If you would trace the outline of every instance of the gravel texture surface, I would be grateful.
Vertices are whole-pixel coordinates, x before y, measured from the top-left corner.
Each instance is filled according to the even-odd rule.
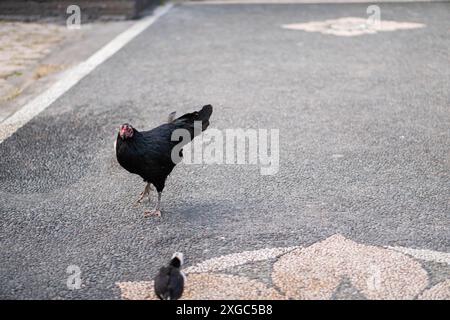
[[[277,287],[292,298],[333,297],[335,289],[350,278],[354,298],[410,298],[430,289],[430,296],[442,297],[448,281],[429,289],[428,273],[439,279],[448,278],[446,267],[425,270],[417,258],[384,247],[391,246],[450,253],[449,233],[450,155],[449,148],[450,24],[448,3],[382,4],[382,19],[425,24],[422,28],[346,37],[283,29],[281,25],[350,17],[364,17],[367,5],[180,5],[176,7],[0,145],[0,298],[71,299],[120,299],[122,291],[115,283],[149,281],[176,250],[185,253],[188,268],[215,257],[267,248],[302,247],[284,254],[275,263],[272,277]],[[274,176],[262,176],[257,165],[178,165],[169,178],[163,197],[163,217],[144,220],[143,209],[131,205],[145,185],[139,177],[130,175],[118,166],[112,146],[120,124],[128,121],[139,129],[152,127],[164,122],[171,111],[186,112],[208,103],[215,107],[210,128],[275,128],[280,130],[280,171]],[[394,290],[366,291],[365,271],[372,258],[381,262],[385,278]],[[68,265],[80,266],[82,283],[81,290],[67,289]],[[215,277],[224,284],[237,280],[243,288],[260,286],[251,281],[241,282],[237,275],[223,277],[220,270]],[[301,281],[314,291],[294,290],[288,277]],[[284,269],[282,261],[309,257],[300,261],[303,273],[291,265]],[[328,281],[319,291],[307,274],[322,277]],[[275,294],[268,288],[264,296]],[[416,277],[413,283],[404,277]]]

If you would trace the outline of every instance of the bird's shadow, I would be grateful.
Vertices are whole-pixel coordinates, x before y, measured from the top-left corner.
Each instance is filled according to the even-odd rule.
[[[191,222],[202,221],[206,220],[211,221],[212,217],[215,220],[227,217],[234,214],[237,210],[230,201],[213,201],[209,200],[204,202],[197,202],[193,203],[187,201],[179,203],[179,202],[169,205],[163,205],[162,211],[163,217],[173,217],[174,219],[187,220]]]

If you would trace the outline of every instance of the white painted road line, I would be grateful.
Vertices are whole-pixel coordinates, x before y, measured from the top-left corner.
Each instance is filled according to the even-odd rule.
[[[169,3],[157,8],[152,15],[138,21],[129,28],[120,34],[82,63],[66,71],[60,80],[58,81],[47,90],[28,103],[10,117],[0,124],[0,144],[16,131],[53,103],[66,92],[97,67],[117,52],[138,35],[155,22],[159,18],[165,14],[172,8],[173,4]]]
[[[409,255],[417,259],[425,261],[428,261],[440,263],[445,263],[449,265],[450,265],[450,253],[434,251],[425,249],[417,249],[402,247],[391,247],[389,246],[386,248]]]
[[[263,261],[268,259],[272,259],[296,249],[303,248],[300,246],[293,246],[291,247],[286,247],[268,248],[250,251],[246,251],[213,258],[206,260],[199,264],[184,269],[185,273],[220,271],[232,267],[242,265],[247,263],[254,262]]]

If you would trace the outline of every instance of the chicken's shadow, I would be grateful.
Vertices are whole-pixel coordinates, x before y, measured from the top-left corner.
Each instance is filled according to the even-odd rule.
[[[193,202],[187,202],[168,204],[163,204],[162,212],[163,218],[173,217],[175,219],[181,221],[185,220],[191,222],[208,222],[212,223],[220,220],[232,218],[236,215],[236,210],[230,201],[222,201],[212,202],[210,199],[205,201],[192,203]]]

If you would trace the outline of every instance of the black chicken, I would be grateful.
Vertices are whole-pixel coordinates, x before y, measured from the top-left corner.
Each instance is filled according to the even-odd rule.
[[[188,143],[198,134],[200,130],[194,130],[194,122],[197,122],[203,132],[209,125],[209,119],[212,113],[213,109],[211,105],[206,105],[199,111],[188,113],[176,119],[174,112],[170,114],[168,123],[159,126],[151,130],[140,132],[127,123],[120,126],[116,142],[116,154],[119,164],[129,172],[140,175],[147,184],[138,201],[138,205],[148,195],[151,189],[151,185],[155,186],[158,193],[158,200],[156,206],[153,210],[144,212],[144,216],[153,215],[160,216],[161,195],[164,188],[166,179],[182,156],[182,149],[179,153],[179,159],[172,159],[172,149],[179,144],[182,146]],[[172,133],[178,129],[186,129],[191,139],[176,139],[172,142]]]
[[[162,267],[157,275],[154,280],[154,291],[158,298],[162,300],[177,300],[181,298],[186,280],[184,273],[180,270],[183,263],[183,253],[176,252],[173,256],[168,266]]]

